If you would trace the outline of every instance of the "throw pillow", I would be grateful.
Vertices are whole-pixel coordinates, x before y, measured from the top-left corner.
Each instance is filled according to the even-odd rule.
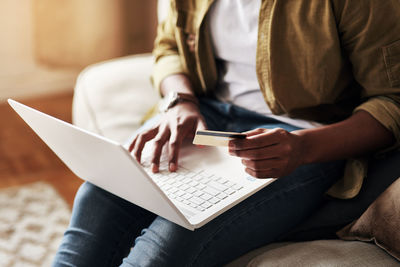
[[[399,178],[391,185],[374,201],[362,215],[360,218],[340,230],[337,234],[341,239],[348,240],[373,241],[379,246],[400,261],[400,233],[399,229],[400,223],[400,178]]]

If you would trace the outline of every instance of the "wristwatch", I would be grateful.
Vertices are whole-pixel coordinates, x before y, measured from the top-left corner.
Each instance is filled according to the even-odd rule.
[[[191,94],[181,93],[174,91],[170,91],[172,92],[168,92],[166,96],[162,99],[159,105],[159,111],[161,112],[165,112],[176,105],[181,102],[191,102],[197,105],[199,105],[198,99],[193,95]]]

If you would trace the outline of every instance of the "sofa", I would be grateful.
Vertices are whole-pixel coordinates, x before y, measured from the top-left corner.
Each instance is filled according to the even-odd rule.
[[[345,241],[337,239],[334,234],[341,222],[344,226],[359,217],[370,204],[391,184],[400,176],[400,153],[396,152],[389,157],[378,159],[370,167],[368,176],[376,179],[366,179],[360,194],[349,202],[332,199],[327,199],[325,204],[308,220],[277,242],[255,250],[227,264],[228,267],[245,266],[400,266],[400,262],[373,243],[354,241]],[[152,69],[153,59],[150,54],[142,54],[103,62],[87,67],[79,76],[76,84],[73,102],[73,123],[80,127],[107,137],[116,141],[123,143],[139,128],[145,115],[158,101],[159,97],[151,85],[150,76]],[[327,237],[325,233],[328,228],[333,234]]]

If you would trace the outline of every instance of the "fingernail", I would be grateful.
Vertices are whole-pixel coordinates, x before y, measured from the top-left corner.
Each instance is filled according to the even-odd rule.
[[[174,163],[170,163],[169,165],[169,169],[171,172],[175,172],[176,170],[176,164]]]
[[[229,148],[232,149],[234,148],[234,144],[232,140],[231,139],[228,143]]]
[[[157,165],[153,163],[152,162],[151,168],[153,173],[157,173],[159,170],[158,165]]]

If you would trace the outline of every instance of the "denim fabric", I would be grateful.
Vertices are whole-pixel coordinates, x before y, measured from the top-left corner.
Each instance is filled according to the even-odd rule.
[[[55,259],[53,266],[214,266],[220,266],[251,250],[276,240],[309,217],[323,202],[323,194],[343,173],[344,161],[304,165],[298,168],[291,174],[276,181],[227,211],[199,229],[192,231],[183,228],[103,190],[87,182],[82,185],[76,196],[71,221]],[[273,128],[280,127],[292,132],[297,128],[232,105],[209,99],[200,99],[201,110],[210,129],[242,132],[256,128]]]
[[[359,218],[362,214],[377,197],[382,193],[395,181],[400,177],[400,151],[395,151],[380,158],[371,158],[367,175],[364,180],[362,187],[358,195],[351,199],[345,200],[328,197],[325,198],[321,207],[306,220],[298,226],[282,237],[281,241],[302,241],[322,239],[332,239],[337,238],[336,232],[346,225]]]

